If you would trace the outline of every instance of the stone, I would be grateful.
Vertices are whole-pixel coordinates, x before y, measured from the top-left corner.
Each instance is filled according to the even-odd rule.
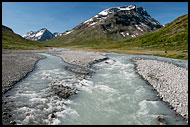
[[[7,112],[3,112],[3,115],[7,115],[8,113]]]
[[[55,118],[55,115],[53,113],[49,116],[52,118]]]
[[[11,125],[15,125],[17,123],[13,120],[11,120],[10,123]]]
[[[157,119],[160,123],[160,125],[166,125],[167,124],[163,116],[158,116]]]
[[[159,96],[162,100],[168,104],[173,107],[173,110],[180,114],[186,119],[188,119],[188,115],[184,115],[187,114],[188,114],[188,106],[184,106],[188,104],[188,99],[184,99],[188,97],[187,88],[188,90],[188,71],[186,68],[175,65],[171,63],[162,61],[146,59],[142,59],[138,60],[139,59],[133,59],[134,62],[136,66],[136,71],[144,80],[148,81],[151,86],[153,86],[160,96]]]

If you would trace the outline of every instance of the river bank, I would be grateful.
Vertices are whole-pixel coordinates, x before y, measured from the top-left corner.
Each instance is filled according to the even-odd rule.
[[[131,61],[132,58],[138,56],[112,53],[105,53],[70,50],[68,49],[59,49],[55,48],[44,51],[46,52],[39,54],[46,56],[46,59],[38,61],[37,69],[22,82],[22,81],[12,90],[12,94],[5,95],[3,99],[8,99],[6,105],[12,104],[13,108],[12,114],[10,114],[8,110],[12,107],[4,108],[2,113],[4,118],[10,123],[9,119],[15,120],[19,124],[71,124],[88,123],[87,120],[91,123],[101,124],[97,122],[102,120],[102,124],[105,124],[105,120],[106,118],[106,123],[121,124],[161,124],[157,122],[162,120],[162,116],[168,122],[162,124],[179,124],[183,123],[180,118],[174,116],[175,112],[167,107],[166,104],[156,99],[157,98],[151,90],[152,86],[147,85],[136,73],[134,69],[134,65]],[[19,54],[17,51],[17,54],[6,54],[1,55],[10,56],[13,61],[7,63],[5,67],[13,66],[14,63],[21,64],[23,60],[20,60],[13,56],[23,57],[27,54]],[[65,118],[65,115],[72,115],[74,113],[79,121],[73,122],[77,119]],[[74,97],[74,108],[66,106],[67,100],[70,105]],[[91,113],[92,115],[99,116],[100,119],[96,118],[89,119]],[[88,74],[94,70],[95,72],[92,77]],[[121,114],[122,114],[123,122],[119,122]],[[154,56],[143,55],[142,57],[152,57]],[[73,95],[79,91],[83,91],[76,95],[78,96]],[[80,116],[86,116],[88,117],[84,119]],[[114,118],[116,122],[109,121]],[[84,111],[90,112],[89,116]],[[15,116],[6,119],[10,115]],[[141,120],[146,116],[147,120]],[[25,61],[29,60],[26,56]],[[172,76],[173,73],[167,74]],[[149,68],[145,68],[147,72]],[[151,71],[156,73],[158,71]],[[82,110],[84,106],[86,109]],[[17,112],[20,111],[21,115]],[[24,67],[28,69],[28,66]],[[169,76],[165,78],[171,78]],[[108,116],[105,118],[105,114]],[[100,62],[104,60],[107,61]],[[77,77],[78,74],[80,78]],[[109,58],[109,60],[105,60]]]
[[[66,62],[70,64],[77,65],[81,67],[86,67],[86,70],[78,68],[79,69],[69,68],[69,69],[77,73],[77,72],[82,73],[88,74],[89,72],[90,66],[95,63],[99,62],[103,60],[108,59],[107,57],[95,52],[79,51],[68,50],[60,53],[57,53],[58,50],[59,52],[59,49],[55,49],[51,50],[52,49],[48,49],[46,50],[4,50],[2,56],[2,93],[4,93],[10,89],[11,87],[22,79],[30,72],[34,69],[34,67],[38,60],[45,58],[45,57],[41,55],[35,54],[34,53],[47,52],[60,57]],[[25,54],[27,53],[32,53],[34,54]],[[55,51],[57,51],[56,52],[52,52]]]
[[[3,76],[2,78],[3,82],[2,86],[3,88],[2,92],[3,94],[7,92],[9,90],[18,82],[22,84],[21,80],[22,79],[30,72],[34,69],[37,62],[38,61],[46,56],[50,56],[55,55],[54,52],[50,51],[46,51],[46,53],[34,54],[27,54],[16,52],[18,53],[7,53],[2,55],[3,57],[3,63],[2,61],[3,67]],[[34,76],[34,80],[37,77],[39,78],[39,80],[35,80],[36,84],[40,83],[43,87],[43,85],[49,89],[50,93],[48,91],[48,96],[52,95],[56,95],[60,97],[60,99],[64,99],[66,99],[70,96],[76,93],[77,91],[76,87],[72,86],[67,86],[64,82],[68,83],[66,76],[62,75],[60,78],[65,78],[66,78],[66,81],[62,80],[58,80],[60,75],[54,75],[57,77],[53,79],[51,79],[51,75],[48,75],[49,71],[46,72],[48,73],[42,73],[42,78],[41,78],[37,76]],[[76,58],[75,55],[76,55],[76,51],[73,52],[64,50],[63,53],[67,52],[69,54],[63,58],[70,60],[66,62],[69,63],[76,65],[78,65],[70,61],[79,60],[77,61],[81,61],[85,62],[77,66],[80,71],[83,69],[80,67],[85,67],[89,69],[90,69],[90,67],[93,63],[98,62],[104,59],[99,59],[101,58],[108,58],[104,56],[101,57],[101,55],[97,53],[93,54],[93,53],[88,54],[90,53],[82,52],[77,52],[77,54],[82,56],[80,58]],[[10,104],[15,103],[20,106],[20,103],[16,103],[14,99],[8,99],[12,96],[8,94],[9,95],[5,95],[2,102],[3,106],[2,113],[3,119],[3,123],[6,124],[17,124],[18,120],[17,122],[14,111],[17,106],[12,105]],[[63,59],[58,63],[49,63],[52,61],[49,61],[47,65],[44,65],[44,67],[48,68],[48,64],[50,64],[50,72],[54,70],[56,74],[57,69],[63,69],[62,71],[64,71],[65,64],[61,62]],[[28,86],[26,93],[24,92],[26,91],[20,92],[19,92],[22,88],[22,85],[21,85],[19,90],[15,90],[20,93],[16,96],[19,96],[23,94],[25,96],[30,88]],[[49,83],[42,83],[44,78],[46,79],[50,79]],[[50,112],[49,116],[54,118],[55,114]],[[56,69],[51,69],[52,66],[52,68],[55,66],[60,66]],[[31,87],[38,87],[33,84],[32,83]],[[45,71],[47,70],[40,69],[39,67],[39,71]],[[47,98],[43,98],[43,99],[48,100]],[[60,51],[56,50],[56,53]],[[49,57],[53,59],[55,58],[53,57]],[[83,78],[89,74],[86,74]],[[63,100],[63,104],[66,102]],[[28,116],[27,112],[25,116]],[[60,56],[62,53],[59,53]],[[73,67],[69,65],[71,68]],[[77,71],[73,71],[71,72],[75,72]],[[24,82],[26,82],[26,78]],[[50,103],[52,103],[51,101],[50,99]],[[56,60],[59,58],[55,59]],[[88,59],[91,58],[90,60]],[[38,71],[38,66],[37,69]],[[14,88],[17,89],[19,88]],[[29,91],[32,92],[34,91]],[[35,93],[38,94],[40,93]],[[44,95],[39,95],[42,96]],[[60,71],[61,74],[61,70]]]
[[[165,102],[172,106],[174,110],[182,116],[187,120],[188,120],[188,70],[185,68],[179,67],[170,63],[158,61],[157,60],[139,59],[133,59],[136,65],[136,72],[143,77],[143,79],[149,82],[154,88],[158,93],[161,99]]]
[[[10,54],[2,54],[2,93],[4,93],[13,87],[13,85],[20,81],[21,80],[25,77],[26,77],[29,72],[33,71],[34,68],[36,63],[41,59],[45,58],[44,56],[35,54],[26,54],[22,53],[18,54],[12,53]]]

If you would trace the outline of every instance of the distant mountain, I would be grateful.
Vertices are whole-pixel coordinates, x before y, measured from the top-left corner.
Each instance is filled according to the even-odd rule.
[[[120,39],[131,38],[136,37],[145,33],[154,31],[162,27],[162,25],[148,14],[145,9],[141,8],[143,7],[138,7],[134,5],[128,5],[130,6],[115,7],[104,10],[93,17],[83,22],[75,27],[71,30],[64,33],[61,37],[52,39],[51,38],[50,42],[58,42],[58,41],[63,43],[63,41],[68,44],[68,43],[80,41],[81,42],[85,42],[86,40],[102,38],[113,39]]]
[[[12,29],[6,26],[2,25],[2,49],[39,49],[40,47],[39,42],[38,44],[34,41],[29,40],[25,39],[19,35],[15,33],[14,33]]]
[[[97,30],[98,29],[104,34],[112,38],[124,38],[135,37],[139,35],[141,35],[147,32],[150,32],[157,29],[162,27],[162,25],[157,21],[150,16],[146,11],[146,10],[141,7],[137,7],[134,5],[130,5],[128,6],[118,7],[107,9],[101,12],[95,16],[87,20],[76,27],[72,30],[72,32],[79,31],[87,31],[91,29]]]
[[[150,52],[156,55],[165,56],[178,59],[188,59],[188,14],[181,16],[165,26],[155,31],[144,34],[134,38],[130,38],[122,40],[107,41],[103,40],[97,40],[92,42],[92,41],[87,42],[83,43],[72,43],[68,46],[72,46],[76,48],[78,47],[81,48],[88,48],[97,50],[102,51],[113,51],[123,53],[121,52],[134,51],[145,51],[144,53]]]
[[[40,29],[40,30],[35,32],[33,31],[29,32],[25,35],[22,36],[23,38],[36,41],[45,41],[50,39],[56,36],[58,33],[55,33],[53,34],[45,28],[44,28]]]

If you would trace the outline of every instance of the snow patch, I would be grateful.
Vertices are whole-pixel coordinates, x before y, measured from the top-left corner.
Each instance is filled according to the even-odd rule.
[[[126,35],[122,32],[119,32],[121,33],[124,38],[125,36]]]
[[[126,7],[117,7],[117,9],[122,10],[130,10],[135,9],[135,5],[130,5]]]
[[[43,35],[44,31],[42,31],[38,32],[35,36],[35,37],[39,37]]]
[[[143,30],[137,25],[135,25],[137,29],[138,29],[143,32]]]
[[[96,24],[98,22],[94,22],[89,25],[90,26],[92,26]]]
[[[136,37],[136,35],[131,35],[131,37]]]
[[[93,19],[91,18],[82,23],[86,24],[84,23],[90,23],[88,22],[93,21]]]
[[[73,30],[66,32],[63,34],[61,35],[67,35],[71,33],[72,31]]]
[[[108,15],[108,10],[107,9],[103,11],[98,14],[105,16]]]

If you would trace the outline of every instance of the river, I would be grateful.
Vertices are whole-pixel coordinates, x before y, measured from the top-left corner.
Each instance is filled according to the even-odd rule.
[[[109,58],[106,63],[105,61],[97,63],[92,66],[92,70],[96,72],[82,80],[77,78],[76,74],[66,69],[67,64],[61,58],[45,53],[41,53],[39,54],[44,55],[48,58],[39,61],[36,65],[35,70],[28,75],[25,79],[15,85],[15,87],[3,95],[2,99],[5,99],[8,103],[2,106],[4,107],[8,106],[14,120],[18,124],[57,124],[61,125],[72,124],[114,124],[137,125],[159,125],[158,116],[163,116],[167,124],[187,124],[185,120],[174,112],[169,106],[160,100],[153,88],[144,81],[134,70],[134,65],[130,59],[134,57],[141,57],[166,61],[185,67],[187,64],[187,60],[179,60],[148,55],[133,55],[113,53],[105,53]],[[77,94],[71,96],[67,99],[60,98],[52,93],[51,87],[48,84],[57,81],[65,85],[74,86],[78,89]],[[9,120],[3,120],[3,124],[8,124]]]

